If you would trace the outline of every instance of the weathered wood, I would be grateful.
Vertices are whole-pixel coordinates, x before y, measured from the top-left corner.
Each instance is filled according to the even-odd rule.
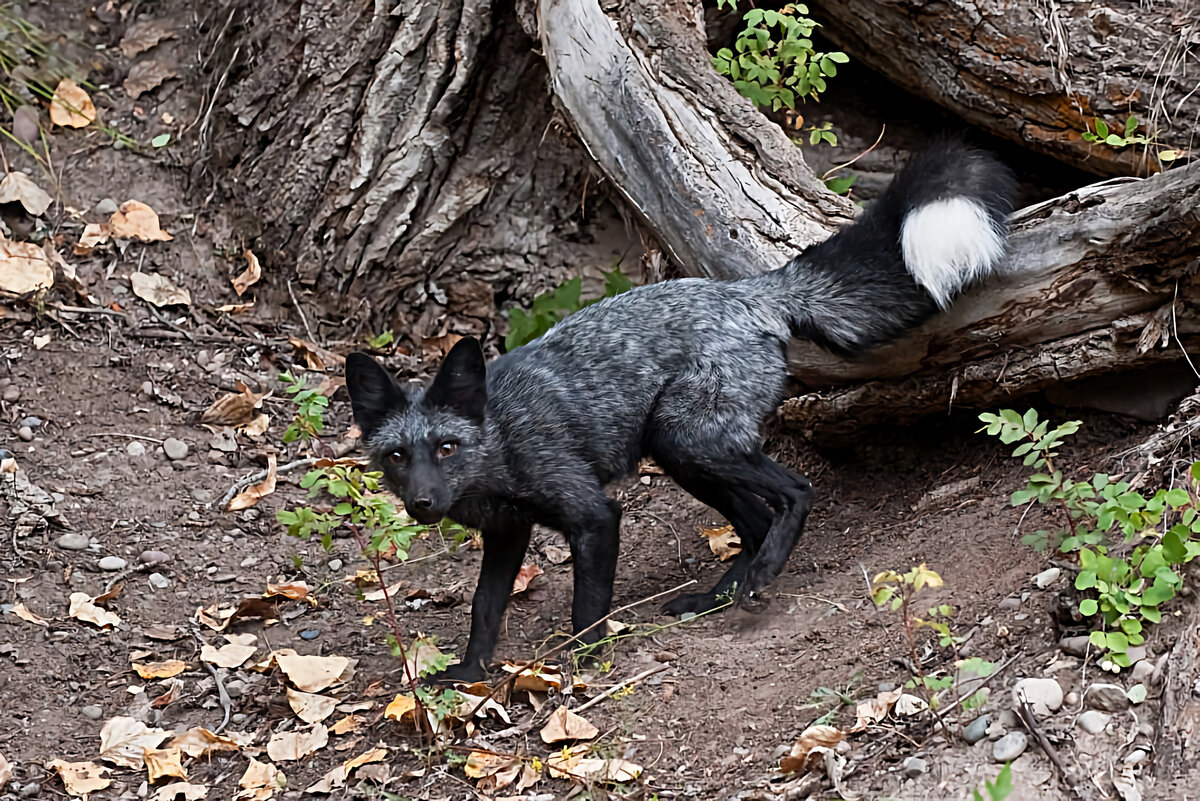
[[[974,125],[1100,175],[1146,174],[1147,166],[1145,147],[1120,149],[1087,143],[1081,137],[1094,115],[1116,128],[1132,113],[1145,123],[1143,130],[1156,134],[1162,148],[1191,148],[1200,117],[1200,69],[1193,52],[1200,23],[1200,6],[1188,0],[1169,0],[1150,4],[1127,0],[1063,3],[1034,0],[887,0],[817,0],[808,5],[825,33],[852,57],[904,88],[940,104]]]
[[[1187,621],[1166,660],[1163,681],[1162,715],[1156,731],[1154,774],[1160,781],[1197,775],[1197,760],[1200,756],[1200,697],[1196,690],[1200,680],[1200,603],[1193,597],[1187,605]]]

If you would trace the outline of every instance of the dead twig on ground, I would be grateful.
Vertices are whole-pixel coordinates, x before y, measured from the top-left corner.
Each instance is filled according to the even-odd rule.
[[[1076,785],[1075,779],[1067,769],[1057,751],[1050,742],[1044,731],[1037,721],[1032,708],[1026,699],[1022,696],[1016,706],[1016,711],[1022,724],[1037,741],[1041,749],[1046,755],[1056,770],[1072,797],[1082,799],[1083,797]]]
[[[269,473],[269,469],[266,468],[244,477],[235,482],[225,494],[217,503],[217,508],[223,508],[242,490],[249,486],[265,479]],[[278,466],[276,470],[277,475],[303,467],[311,466],[324,457],[306,457]]]
[[[664,671],[670,666],[666,664],[661,664],[646,670],[634,676],[615,685],[599,695],[591,699],[580,706],[574,711],[578,714],[619,692],[624,688],[629,687],[642,681],[651,676]]]
[[[229,723],[231,716],[233,703],[224,685],[223,679],[215,665],[208,662],[202,662],[214,678],[220,703],[223,709],[223,721],[213,730],[213,734],[220,734]],[[202,648],[206,644],[198,627],[192,622],[190,629],[193,636]]]

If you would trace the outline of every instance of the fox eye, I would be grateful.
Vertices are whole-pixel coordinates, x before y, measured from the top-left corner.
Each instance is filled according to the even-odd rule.
[[[391,466],[402,467],[407,465],[409,461],[409,458],[407,453],[401,450],[391,452],[387,455],[386,460]]]
[[[441,458],[446,458],[454,455],[457,450],[457,443],[449,441],[440,444],[438,451],[438,456]]]

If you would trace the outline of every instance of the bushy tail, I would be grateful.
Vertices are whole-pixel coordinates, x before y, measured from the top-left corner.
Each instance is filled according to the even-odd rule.
[[[967,284],[999,270],[1005,249],[1005,218],[1010,210],[1015,181],[1010,171],[993,155],[950,138],[914,156],[856,222],[799,255],[783,268],[759,278],[780,292],[794,333],[841,353],[855,353],[890,340],[945,307]]]

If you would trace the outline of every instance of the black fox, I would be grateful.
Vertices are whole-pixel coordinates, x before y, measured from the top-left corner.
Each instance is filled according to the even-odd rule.
[[[737,282],[688,278],[644,286],[578,311],[537,340],[486,365],[478,341],[466,338],[454,346],[428,389],[406,392],[369,356],[355,352],[346,361],[346,378],[354,415],[373,461],[414,519],[429,524],[446,517],[482,530],[484,549],[468,644],[462,661],[434,679],[477,680],[491,659],[500,623],[535,522],[564,533],[574,558],[573,624],[577,633],[609,612],[618,556],[620,505],[605,495],[605,484],[634,470],[641,456],[650,455],[682,488],[727,518],[740,536],[744,550],[712,590],[676,598],[664,607],[673,614],[711,610],[725,594],[761,591],[781,572],[802,531],[815,494],[809,480],[775,463],[761,451],[760,426],[783,398],[787,373],[785,350],[791,337],[806,337],[839,354],[853,354],[888,341],[945,307],[966,284],[999,269],[1014,178],[992,155],[950,140],[914,157],[856,223],[802,252],[781,269]],[[595,629],[580,639],[592,643],[600,636]]]

